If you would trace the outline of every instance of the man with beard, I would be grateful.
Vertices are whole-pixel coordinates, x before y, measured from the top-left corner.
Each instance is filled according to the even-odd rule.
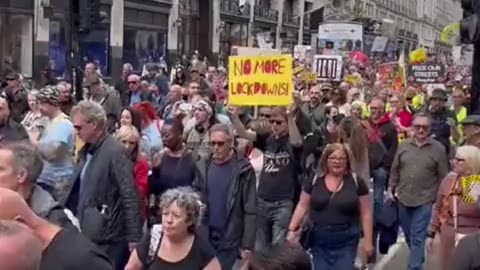
[[[308,93],[309,101],[305,103],[302,107],[302,111],[307,117],[310,121],[312,130],[319,130],[321,125],[325,120],[325,104],[321,102],[321,89],[317,86],[313,86]],[[331,89],[325,87],[327,86],[322,86],[322,89]]]

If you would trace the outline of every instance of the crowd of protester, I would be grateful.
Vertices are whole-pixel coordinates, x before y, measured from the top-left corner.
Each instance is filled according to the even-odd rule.
[[[295,78],[294,102],[289,106],[240,107],[228,104],[227,77],[225,68],[207,68],[194,62],[176,67],[170,79],[157,64],[147,63],[144,74],[136,74],[128,63],[123,66],[122,79],[109,88],[93,63],[86,64],[83,82],[83,100],[76,100],[70,83],[62,81],[36,89],[25,89],[17,73],[7,74],[0,96],[0,259],[0,269],[34,270],[81,269],[204,269],[208,270],[255,269],[297,269],[336,270],[365,269],[376,261],[377,253],[386,254],[402,230],[410,251],[408,270],[422,269],[425,260],[424,250],[441,249],[442,269],[473,269],[480,264],[473,251],[479,249],[480,210],[476,204],[465,203],[459,178],[480,174],[480,116],[466,115],[466,98],[468,92],[458,83],[428,91],[424,85],[412,83],[396,94],[375,76],[374,67],[346,61],[345,74],[354,74],[362,79],[357,82],[324,82],[308,85]]]

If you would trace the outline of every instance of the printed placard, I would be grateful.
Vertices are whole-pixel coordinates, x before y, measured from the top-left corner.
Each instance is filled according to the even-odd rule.
[[[317,78],[323,80],[330,80],[339,81],[341,80],[343,60],[342,56],[338,55],[315,55],[314,59],[313,72],[317,74]]]
[[[429,83],[440,83],[445,77],[445,70],[444,65],[438,64],[418,64],[414,65],[410,65],[408,71],[408,77],[413,77],[414,81],[418,83],[428,84]]]
[[[293,60],[291,55],[281,55],[277,56],[265,56],[253,57],[229,56],[229,104],[235,105],[246,106],[266,105],[283,106],[290,105],[293,101]]]

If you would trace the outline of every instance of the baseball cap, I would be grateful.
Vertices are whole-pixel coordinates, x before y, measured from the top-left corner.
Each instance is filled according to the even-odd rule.
[[[333,88],[331,84],[329,83],[323,83],[321,84],[320,85],[320,90],[331,90]]]
[[[480,115],[468,115],[464,120],[460,122],[460,124],[465,126],[466,125],[473,125],[480,126]]]
[[[446,91],[445,91],[442,89],[437,88],[432,91],[430,99],[431,98],[440,99],[446,101],[447,99],[447,95]]]

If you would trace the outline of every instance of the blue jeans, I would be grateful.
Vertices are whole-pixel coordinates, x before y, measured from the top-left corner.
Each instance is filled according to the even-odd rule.
[[[398,206],[399,208],[399,216],[400,224],[404,233],[410,250],[410,254],[408,266],[408,270],[421,270],[425,259],[425,242],[427,235],[427,231],[432,212],[432,204],[427,204],[415,207],[408,207],[399,202]]]
[[[375,223],[374,224],[378,223],[382,210],[384,202],[384,194],[388,178],[388,176],[387,171],[382,167],[380,167],[376,169],[371,171],[371,175],[373,179],[374,189],[374,212],[373,214]]]
[[[359,225],[341,225],[337,226],[320,227],[314,226],[312,233],[312,246],[311,250],[313,257],[314,270],[352,270],[353,268],[360,236],[360,229]]]
[[[233,267],[236,261],[240,256],[239,251],[239,247],[233,247],[229,245],[224,241],[223,236],[223,232],[218,231],[210,229],[208,233],[210,242],[216,252],[216,256],[223,270],[231,270]]]
[[[273,245],[281,243],[284,241],[288,232],[288,227],[293,211],[293,202],[289,200],[285,201],[268,202],[258,198],[257,211],[257,230],[256,245],[255,249],[258,251],[266,251]]]

